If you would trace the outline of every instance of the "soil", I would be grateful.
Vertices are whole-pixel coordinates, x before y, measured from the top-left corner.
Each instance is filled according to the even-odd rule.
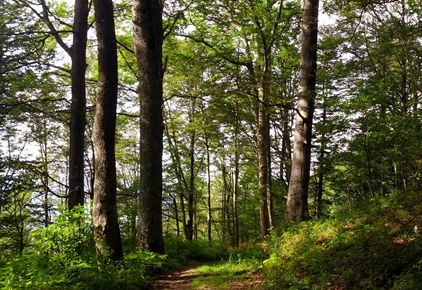
[[[166,275],[162,275],[157,277],[145,286],[141,288],[142,290],[165,289],[190,290],[194,290],[189,284],[192,279],[200,277],[206,277],[208,274],[199,274],[195,272],[195,271],[198,266],[187,266],[182,269]],[[230,290],[255,289],[262,289],[262,273],[255,273],[250,275],[245,278],[236,281],[231,284],[230,288],[224,288]],[[201,288],[201,290],[211,290],[216,288],[209,287]],[[239,273],[240,275],[245,273]]]

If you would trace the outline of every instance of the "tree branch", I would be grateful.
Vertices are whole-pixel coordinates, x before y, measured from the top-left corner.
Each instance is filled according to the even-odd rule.
[[[252,67],[252,63],[250,61],[244,62],[246,61],[239,61],[237,60],[233,57],[217,50],[213,45],[208,42],[203,38],[197,38],[191,35],[185,34],[178,34],[178,36],[188,38],[198,43],[201,43],[205,45],[214,51],[218,56],[231,63],[235,65],[240,65],[244,66],[248,68]]]
[[[64,42],[62,38],[60,37],[59,33],[55,28],[51,21],[50,22],[49,15],[50,13],[47,5],[45,1],[46,0],[40,0],[40,1],[42,8],[42,14],[40,13],[34,8],[25,1],[23,1],[15,0],[15,2],[19,4],[19,2],[20,2],[27,7],[32,10],[34,14],[46,24],[50,31],[53,36],[62,49],[70,56],[72,55],[71,50]]]

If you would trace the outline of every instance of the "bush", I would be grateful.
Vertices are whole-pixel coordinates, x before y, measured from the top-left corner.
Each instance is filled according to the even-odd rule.
[[[90,219],[81,206],[70,211],[63,207],[54,224],[45,229],[39,230],[33,237],[36,241],[34,250],[26,252],[22,255],[13,255],[3,256],[0,262],[0,289],[90,289],[94,290],[101,289],[136,289],[153,275],[162,271],[166,262],[166,257],[145,251],[127,254],[121,262],[106,265],[100,269],[98,266],[92,234]]]
[[[124,261],[114,264],[110,264],[100,270],[94,258],[89,262],[85,262],[81,260],[69,260],[65,263],[57,257],[52,257],[48,259],[44,256],[33,253],[22,256],[10,257],[3,257],[0,274],[0,289],[90,289],[94,290],[101,289],[139,289],[140,285],[144,283],[152,276],[161,272],[166,261],[166,257],[144,251],[130,254],[125,257]]]
[[[169,258],[175,262],[176,266],[182,264],[182,265],[191,263],[211,261],[217,261],[227,256],[228,253],[224,246],[220,243],[211,243],[208,241],[203,240],[201,241],[191,241],[185,240],[181,238],[176,237],[176,238],[165,239],[165,246],[166,252]]]
[[[92,230],[92,223],[90,218],[86,212],[83,206],[77,206],[70,211],[64,206],[59,206],[59,215],[51,225],[34,233],[34,237],[36,241],[36,250],[42,255],[49,257],[53,256],[58,257],[64,262],[73,261],[84,258],[84,255],[91,256],[94,254],[94,246]]]

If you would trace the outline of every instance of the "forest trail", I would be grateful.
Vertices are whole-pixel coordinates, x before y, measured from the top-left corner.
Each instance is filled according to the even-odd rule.
[[[245,273],[245,271],[237,273],[234,277],[230,277],[228,284],[226,277],[218,277],[218,275],[206,273],[198,273],[197,270],[198,266],[187,266],[182,269],[168,274],[159,276],[141,289],[166,289],[173,290],[171,289],[184,290],[195,290],[199,289],[204,290],[224,290],[222,289],[230,290],[253,289],[262,289],[263,277],[261,273]],[[207,280],[212,279],[217,279],[221,278],[221,285],[217,287],[207,285]],[[192,280],[199,281],[199,284],[192,285]]]

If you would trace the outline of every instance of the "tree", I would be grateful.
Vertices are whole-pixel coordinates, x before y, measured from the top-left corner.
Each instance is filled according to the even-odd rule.
[[[0,244],[0,248],[3,252],[14,251],[22,255],[23,251],[30,243],[30,235],[31,229],[37,226],[34,214],[35,202],[35,191],[41,190],[37,184],[38,178],[34,165],[29,162],[20,160],[20,155],[14,158],[10,156],[9,157],[0,159]]]
[[[68,182],[69,196],[68,203],[70,210],[76,205],[84,203],[84,162],[85,142],[84,133],[86,121],[86,94],[85,90],[86,52],[89,6],[87,0],[75,0],[74,10],[73,27],[69,30],[70,25],[54,13],[53,5],[43,0],[35,2],[23,0],[14,0],[15,5],[31,10],[38,20],[42,20],[47,28],[39,29],[32,29],[30,26],[24,25],[26,29],[25,34],[40,34],[45,36],[33,42],[39,47],[33,50],[38,52],[39,48],[52,47],[54,52],[57,44],[64,50],[71,59],[71,70],[58,66],[50,62],[37,62],[45,67],[53,68],[70,75],[71,81],[71,90],[72,98],[70,108],[70,121],[69,125],[70,131],[69,145],[70,149],[69,156],[69,171]],[[71,31],[73,38],[72,46],[69,46],[64,40]],[[54,38],[55,44],[51,45],[50,42]],[[58,10],[62,12],[68,10],[59,8]],[[32,18],[27,18],[28,23],[32,21]]]
[[[70,55],[72,59],[71,69],[72,99],[71,104],[70,137],[69,170],[69,194],[68,205],[70,210],[77,205],[84,205],[84,166],[85,138],[84,138],[86,119],[86,97],[85,86],[86,58],[86,52],[88,25],[88,18],[89,8],[87,0],[75,0],[74,13],[73,36],[72,48],[63,47]],[[48,11],[44,4],[44,16],[48,18]],[[57,33],[53,28],[53,33]]]
[[[94,234],[96,243],[97,255],[99,258],[104,257],[114,260],[118,260],[123,258],[122,246],[119,226],[117,214],[116,193],[117,182],[116,177],[115,137],[118,82],[117,52],[115,31],[113,13],[113,4],[111,0],[95,0],[94,2],[98,49],[98,86],[95,119],[93,131],[95,166],[94,198],[93,213]]]
[[[162,0],[132,0],[133,27],[135,54],[138,66],[138,84],[137,92],[139,96],[140,106],[140,176],[141,180],[140,185],[139,205],[138,242],[140,246],[154,252],[164,253],[164,246],[162,230],[162,162],[163,140],[163,118],[162,114],[163,96],[163,78],[162,45],[163,39],[162,16]]]
[[[362,200],[405,190],[419,190],[421,185],[419,178],[420,142],[420,96],[419,89],[421,82],[420,68],[422,57],[422,49],[418,38],[420,38],[419,22],[422,12],[420,5],[414,1],[395,1],[390,3],[369,2],[364,5],[355,3],[340,8],[345,12],[339,20],[336,30],[330,33],[333,42],[338,42],[337,55],[345,54],[349,57],[342,57],[340,63],[337,59],[337,74],[336,91],[342,91],[343,99],[336,109],[346,120],[346,124],[340,124],[343,132],[348,131],[347,138],[339,139],[340,146],[348,150],[341,150],[330,159],[338,166],[330,173],[328,181],[332,191],[336,191],[336,201],[346,201],[350,204],[354,200]],[[343,44],[345,38],[353,39],[347,46]]]
[[[10,214],[7,223],[11,224],[21,223],[20,233],[33,231],[41,220],[44,227],[49,224],[51,211],[55,208],[50,202],[50,196],[64,194],[65,190],[61,191],[57,189],[58,182],[51,176],[60,171],[61,177],[66,178],[66,160],[68,156],[57,155],[65,141],[58,136],[65,137],[63,109],[66,105],[65,90],[58,92],[56,87],[61,87],[65,84],[57,74],[53,76],[53,71],[48,68],[56,56],[55,42],[51,43],[50,33],[46,32],[42,20],[33,16],[33,11],[27,6],[15,1],[3,1],[0,25],[0,44],[1,48],[0,59],[1,90],[0,111],[0,133],[2,139],[0,153],[7,147],[9,158],[4,173],[17,175],[13,179],[5,182],[13,186],[13,207],[9,204],[7,210]],[[24,180],[32,180],[25,190],[23,188]],[[5,200],[4,192],[3,188],[0,192],[0,200]],[[23,212],[28,217],[23,219]],[[13,161],[15,157],[20,162]],[[39,156],[36,148],[40,149]],[[32,222],[29,226],[28,220]],[[30,164],[31,171],[28,170]]]
[[[211,50],[214,55],[235,66],[243,73],[241,86],[244,94],[250,96],[251,106],[255,116],[254,141],[256,152],[256,159],[258,187],[258,194],[260,198],[260,212],[261,238],[266,237],[274,224],[271,157],[271,135],[270,125],[271,111],[268,106],[274,101],[277,90],[275,86],[275,71],[278,71],[277,65],[282,62],[281,50],[286,55],[288,41],[281,43],[285,34],[280,31],[291,33],[295,28],[296,3],[292,2],[251,0],[246,6],[238,1],[201,1],[192,13],[192,24],[195,28],[190,34],[182,33],[186,37],[203,44]],[[280,53],[279,58],[274,57]]]
[[[312,123],[316,90],[317,49],[318,21],[318,0],[305,0],[303,5],[302,24],[302,41],[300,71],[300,77],[299,100],[297,106],[294,143],[292,167],[287,200],[285,218],[288,223],[292,223],[298,220],[305,220],[308,216],[308,189],[310,174],[311,155]]]

